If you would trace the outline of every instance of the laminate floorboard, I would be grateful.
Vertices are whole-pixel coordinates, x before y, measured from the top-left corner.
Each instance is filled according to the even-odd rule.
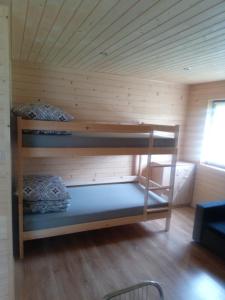
[[[107,293],[146,280],[155,280],[160,282],[163,288],[166,300],[225,300],[225,262],[207,250],[192,242],[192,233],[194,213],[193,208],[175,208],[172,214],[171,228],[169,232],[164,231],[164,221],[154,221],[105,229],[46,239],[27,242],[25,246],[25,259],[16,263],[16,272],[17,299],[22,300],[99,300]]]

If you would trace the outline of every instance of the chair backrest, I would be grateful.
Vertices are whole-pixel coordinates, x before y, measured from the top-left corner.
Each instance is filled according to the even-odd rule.
[[[104,297],[105,300],[156,300],[164,300],[163,290],[162,289],[159,283],[154,281],[146,281],[141,283],[140,283],[121,290],[116,291],[109,294]]]

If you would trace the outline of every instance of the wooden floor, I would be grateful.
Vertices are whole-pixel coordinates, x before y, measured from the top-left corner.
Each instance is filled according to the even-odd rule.
[[[164,221],[157,221],[83,233],[76,234],[65,237],[61,237],[30,242],[26,243],[26,255],[23,262],[17,262],[16,272],[17,292],[18,299],[23,300],[100,300],[104,294],[139,282],[147,279],[159,281],[162,285],[167,300],[225,300],[225,262],[221,260],[206,250],[192,243],[193,210],[189,208],[180,208],[173,211],[171,229],[168,233],[164,231]]]

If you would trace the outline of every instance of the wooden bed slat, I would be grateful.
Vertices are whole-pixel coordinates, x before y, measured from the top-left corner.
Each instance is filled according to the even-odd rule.
[[[84,223],[74,225],[57,227],[58,228],[52,228],[40,230],[31,231],[27,231],[23,233],[25,242],[27,240],[31,240],[43,238],[69,234],[79,232],[90,230],[94,230],[99,229],[106,228],[123,225],[130,224],[143,221],[167,218],[168,214],[168,208],[165,208],[161,210],[156,210],[152,209],[147,215],[148,216],[143,215],[139,215],[135,216],[118,218],[100,221]]]
[[[95,156],[101,155],[99,156],[108,155],[146,155],[150,153],[159,155],[170,154],[177,154],[177,148],[167,147],[150,147],[152,148],[144,147],[140,148],[136,147],[130,148],[132,147],[122,148],[66,148],[36,148],[22,147],[22,155],[24,158],[39,157],[68,157],[68,156],[72,157],[77,155],[86,156]]]
[[[175,133],[177,125],[173,126],[164,125],[144,124],[119,124],[97,123],[92,123],[76,121],[68,122],[47,121],[29,120],[24,120],[22,119],[21,123],[22,129],[37,130],[45,130],[68,131],[91,132],[97,132],[120,133],[148,133],[152,131],[157,131],[170,132]]]

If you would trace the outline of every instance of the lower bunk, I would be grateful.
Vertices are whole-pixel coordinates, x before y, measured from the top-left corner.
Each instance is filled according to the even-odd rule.
[[[144,201],[146,191],[144,187],[137,182],[130,182],[126,183],[100,184],[97,185],[69,187],[68,190],[71,197],[71,205],[64,211],[55,213],[37,214],[28,214],[24,215],[24,240],[28,240],[53,236],[89,230],[126,224],[153,219],[166,218],[170,216],[168,200],[167,196],[160,196],[152,191],[148,191],[147,210],[144,209]]]

